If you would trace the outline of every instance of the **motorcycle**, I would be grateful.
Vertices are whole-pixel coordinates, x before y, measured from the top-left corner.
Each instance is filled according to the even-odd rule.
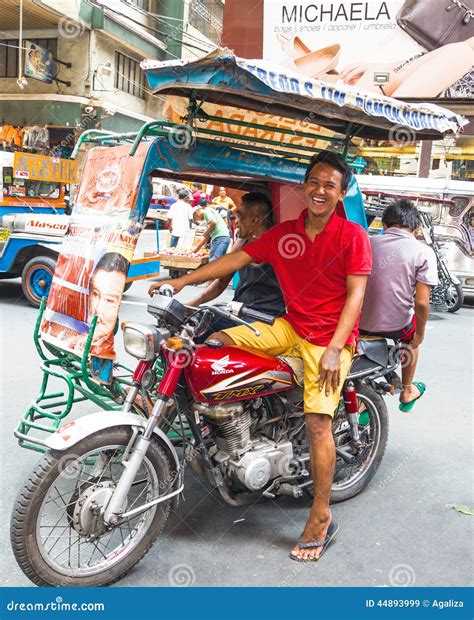
[[[212,338],[197,346],[194,339],[205,333],[216,316],[230,318],[259,334],[257,320],[272,325],[274,318],[236,303],[195,308],[184,305],[173,297],[171,287],[164,285],[149,303],[148,311],[156,321],[150,325],[129,322],[123,325],[124,349],[138,360],[122,410],[117,413],[98,412],[68,422],[45,441],[48,451],[25,483],[12,512],[11,542],[18,565],[33,583],[45,586],[98,586],[114,584],[144,557],[164,527],[172,508],[176,507],[185,484],[184,473],[188,463],[205,478],[210,486],[231,506],[240,506],[265,498],[287,495],[296,498],[314,492],[309,465],[309,448],[305,430],[303,406],[303,370],[300,358],[268,355],[247,349],[225,346]],[[347,500],[366,488],[382,461],[388,438],[388,412],[383,396],[394,390],[401,345],[380,339],[361,340],[332,423],[337,460],[331,496],[332,503]],[[181,427],[180,441],[172,443],[167,434],[171,425]],[[141,397],[146,415],[133,414],[134,403]],[[156,369],[164,367],[161,377]]]
[[[447,263],[445,246],[435,235],[433,218],[429,211],[431,205],[436,205],[447,201],[421,196],[410,196],[418,208],[418,212],[421,220],[420,233],[425,243],[433,249],[436,257],[439,285],[430,288],[430,304],[434,311],[455,313],[462,307],[464,300],[463,290],[461,281],[455,275],[450,272]],[[406,197],[402,194],[396,194],[372,190],[364,190],[366,215],[370,226],[369,231],[378,233],[382,227],[381,220],[384,209],[398,199]]]
[[[423,224],[421,230],[426,243],[431,246],[436,256],[439,284],[431,289],[430,298],[430,304],[441,311],[447,311],[451,313],[457,312],[462,306],[464,301],[464,295],[461,282],[455,275],[450,273],[446,259],[446,251],[444,246],[435,236],[434,232],[433,219],[430,213],[419,209],[419,214]]]

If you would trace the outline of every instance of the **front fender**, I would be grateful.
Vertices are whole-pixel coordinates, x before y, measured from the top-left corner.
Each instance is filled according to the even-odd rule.
[[[135,428],[144,429],[148,421],[135,414],[122,412],[114,412],[100,411],[95,413],[89,414],[73,420],[62,426],[45,441],[45,445],[52,450],[63,451],[73,446],[84,438],[104,429],[116,426],[129,426]],[[158,436],[168,450],[175,462],[176,468],[179,468],[179,458],[173,445],[164,432],[160,429],[155,428],[154,435]]]

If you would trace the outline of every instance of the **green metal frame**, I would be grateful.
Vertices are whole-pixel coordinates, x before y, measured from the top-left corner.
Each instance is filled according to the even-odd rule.
[[[44,372],[39,394],[30,404],[17,425],[15,433],[20,445],[41,452],[45,450],[44,439],[56,430],[75,404],[88,400],[105,410],[116,411],[121,409],[127,389],[132,385],[131,377],[134,371],[121,364],[114,363],[114,369],[122,374],[115,373],[111,385],[98,384],[92,379],[89,370],[89,356],[97,319],[93,318],[82,356],[80,357],[48,345],[47,350],[56,357],[49,357],[46,353],[44,344],[42,344],[40,332],[43,315],[46,305],[46,298],[43,298],[34,331],[34,342],[41,361],[40,369]],[[49,382],[53,377],[66,383],[64,391],[48,391]],[[40,436],[32,435],[30,431],[37,431]]]
[[[133,370],[114,362],[114,376],[111,385],[98,384],[91,376],[89,369],[89,357],[97,318],[93,318],[82,357],[41,342],[41,325],[47,298],[43,298],[34,332],[34,342],[41,361],[43,377],[39,394],[31,403],[19,422],[15,432],[21,446],[41,452],[45,451],[45,438],[56,430],[75,404],[89,400],[102,409],[116,411],[121,409],[127,389],[131,386]],[[70,158],[75,158],[82,144],[88,142],[111,146],[123,143],[131,143],[129,155],[134,155],[143,139],[154,137],[169,137],[171,131],[194,131],[201,142],[215,142],[214,138],[223,138],[247,150],[268,154],[270,148],[273,156],[308,161],[316,149],[304,145],[282,144],[275,140],[254,137],[248,138],[227,132],[196,127],[195,119],[223,122],[225,118],[209,115],[202,110],[202,102],[198,104],[195,96],[191,96],[187,116],[182,119],[186,124],[177,124],[166,121],[157,120],[144,124],[139,131],[122,133],[93,129],[85,131],[79,138]],[[347,158],[351,138],[357,133],[357,127],[349,127],[344,138],[324,136],[314,133],[283,128],[275,129],[280,133],[305,138],[316,139],[340,146],[342,155]],[[230,124],[268,132],[268,127],[262,124],[242,121],[235,119],[227,119]],[[50,379],[58,379],[66,383],[64,391],[47,391]],[[170,424],[169,437],[181,436],[179,426]],[[135,407],[136,413],[144,415],[140,408]]]

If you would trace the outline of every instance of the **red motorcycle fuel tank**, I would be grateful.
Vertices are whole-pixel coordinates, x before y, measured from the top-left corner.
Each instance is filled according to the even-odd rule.
[[[194,362],[185,368],[185,373],[188,385],[194,397],[197,401],[209,403],[232,402],[252,398],[290,389],[296,386],[291,368],[283,361],[267,354],[235,346],[215,348],[204,345],[197,345]]]

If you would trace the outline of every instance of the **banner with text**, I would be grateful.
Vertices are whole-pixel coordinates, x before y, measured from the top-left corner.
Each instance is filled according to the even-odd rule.
[[[264,0],[264,58],[283,65],[306,76],[332,82],[339,86],[352,85],[361,89],[402,99],[474,98],[474,0],[455,2],[451,0],[439,0],[428,2],[424,0],[367,0],[363,2],[302,0],[295,2],[288,0]]]

